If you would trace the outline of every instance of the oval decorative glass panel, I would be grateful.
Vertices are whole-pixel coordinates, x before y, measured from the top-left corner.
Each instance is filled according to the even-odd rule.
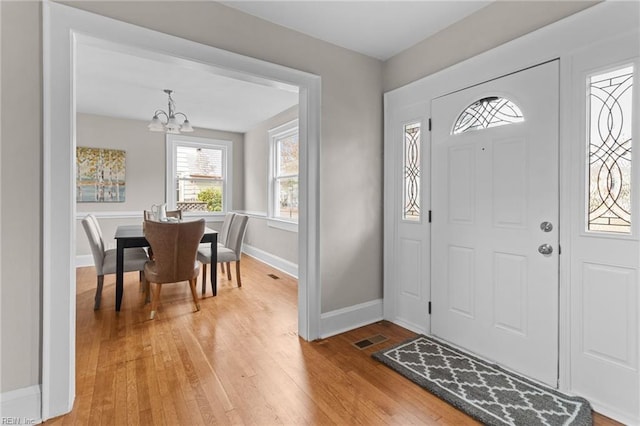
[[[516,123],[525,121],[523,115],[520,109],[516,104],[505,98],[493,96],[481,99],[468,106],[459,116],[453,128],[452,134],[460,134],[468,131],[484,129],[494,127]]]

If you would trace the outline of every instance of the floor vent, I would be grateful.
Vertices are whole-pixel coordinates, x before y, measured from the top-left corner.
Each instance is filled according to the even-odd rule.
[[[354,342],[353,344],[356,348],[361,349],[361,350],[369,347],[373,345],[381,343],[389,339],[385,336],[379,334]]]
[[[268,274],[269,277],[273,279],[280,279],[280,277],[274,274]]]

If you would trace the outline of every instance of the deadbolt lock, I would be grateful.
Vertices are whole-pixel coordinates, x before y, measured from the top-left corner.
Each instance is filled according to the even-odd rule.
[[[540,224],[540,229],[544,232],[550,232],[553,230],[553,226],[551,222],[545,221]]]

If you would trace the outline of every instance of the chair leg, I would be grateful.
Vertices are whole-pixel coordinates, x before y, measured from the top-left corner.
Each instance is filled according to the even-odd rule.
[[[230,262],[226,262],[227,279],[230,281],[232,280],[230,264]]]
[[[191,291],[194,303],[196,307],[196,311],[200,311],[200,305],[197,297],[196,290],[196,286],[197,276],[196,278],[189,280],[189,284]]]
[[[144,304],[150,303],[151,299],[151,293],[150,282],[144,276],[142,285],[145,296]]]
[[[94,301],[94,310],[98,310],[100,307],[101,301],[101,297],[103,286],[104,280],[104,276],[98,276],[97,279],[97,286]]]
[[[225,270],[224,263],[220,263],[221,273],[224,274],[225,272]]]
[[[205,263],[203,263],[202,274],[202,295],[205,295],[206,291],[206,286],[207,268],[207,264]]]
[[[151,308],[150,319],[154,320],[159,301],[162,285],[160,284],[156,284],[156,290],[157,291],[153,292],[153,296],[151,304]]]
[[[236,275],[238,286],[239,287],[243,286],[242,285],[241,281],[240,268],[240,260],[239,260],[235,262],[236,264]]]

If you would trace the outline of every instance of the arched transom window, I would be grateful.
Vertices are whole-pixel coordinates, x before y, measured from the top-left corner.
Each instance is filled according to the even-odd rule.
[[[492,96],[481,99],[468,106],[460,115],[456,121],[452,133],[457,134],[463,133],[468,131],[484,129],[494,127],[516,123],[524,121],[524,117],[520,109],[516,104],[505,98]]]

